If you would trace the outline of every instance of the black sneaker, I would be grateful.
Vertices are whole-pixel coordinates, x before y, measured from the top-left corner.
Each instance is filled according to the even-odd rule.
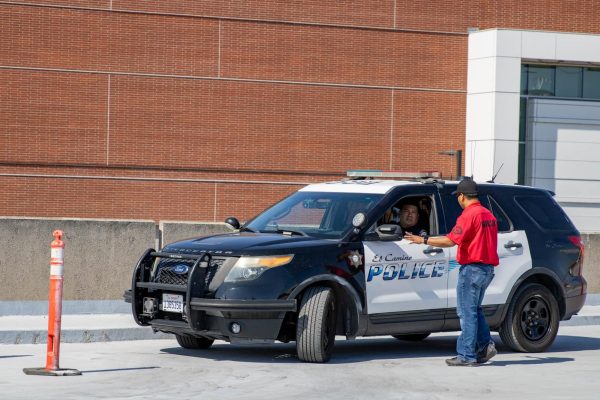
[[[445,361],[448,366],[458,366],[475,367],[479,365],[476,361],[466,361],[458,357],[452,357],[454,358],[446,359]]]
[[[497,353],[497,351],[493,342],[492,342],[488,344],[486,348],[479,353],[478,352],[477,359],[477,363],[481,364],[485,363],[495,356]]]

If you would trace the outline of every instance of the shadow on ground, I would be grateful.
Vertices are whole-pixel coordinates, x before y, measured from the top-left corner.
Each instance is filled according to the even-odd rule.
[[[370,338],[348,341],[341,339],[336,340],[334,352],[329,364],[339,364],[356,363],[374,360],[387,360],[411,358],[424,358],[429,357],[436,358],[451,357],[455,355],[456,335],[431,337],[421,342],[406,342],[391,338]],[[292,363],[299,362],[296,353],[295,343],[277,343],[269,345],[234,345],[220,342],[207,350],[191,350],[178,347],[164,348],[162,352],[170,354],[211,359],[218,361],[230,361],[263,363],[267,362],[280,363]],[[546,353],[555,353],[594,350],[600,349],[600,339],[587,337],[573,336],[558,336],[555,342]],[[534,364],[557,363],[573,361],[573,358],[546,356],[542,353],[514,353],[521,355],[521,359],[512,361],[494,361],[488,365],[503,366],[514,364]],[[494,338],[500,353],[509,353],[512,351],[501,343],[500,339],[495,334]]]
[[[94,370],[85,370],[80,372],[85,373],[87,374],[89,373],[108,372],[113,372],[134,371],[152,369],[156,369],[161,367],[155,366],[151,366],[149,367],[141,367],[121,368],[108,369]]]
[[[11,358],[29,357],[33,356],[34,355],[26,354],[24,355],[8,355],[0,356],[0,359]]]

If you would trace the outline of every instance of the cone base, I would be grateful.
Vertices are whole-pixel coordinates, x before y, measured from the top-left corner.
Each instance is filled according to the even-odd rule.
[[[61,368],[53,370],[48,370],[43,367],[39,368],[23,368],[23,372],[28,375],[32,375],[55,376],[72,376],[81,375],[81,371],[74,369],[63,369]]]

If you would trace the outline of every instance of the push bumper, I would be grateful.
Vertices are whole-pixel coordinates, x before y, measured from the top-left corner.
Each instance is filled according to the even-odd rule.
[[[124,292],[125,301],[131,303],[134,319],[140,325],[151,326],[154,330],[177,334],[228,340],[234,342],[270,342],[277,339],[281,326],[287,312],[294,312],[298,309],[296,300],[253,300],[204,298],[204,270],[210,261],[210,255],[205,253],[197,256],[184,256],[195,261],[188,278],[187,285],[170,285],[150,282],[150,269],[156,257],[180,258],[180,255],[159,253],[149,249],[140,260],[134,271],[131,290]],[[162,293],[176,293],[184,297],[184,312],[179,314],[158,311],[149,314],[143,307],[144,298],[153,298],[160,305]],[[233,329],[235,323],[239,329]]]

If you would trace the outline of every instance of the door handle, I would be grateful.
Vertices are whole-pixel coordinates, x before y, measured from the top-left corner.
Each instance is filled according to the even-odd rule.
[[[426,254],[438,254],[443,252],[443,249],[441,248],[435,248],[430,246],[430,247],[427,248],[423,250],[423,253]]]
[[[509,242],[504,245],[504,248],[510,249],[514,249],[521,248],[523,247],[521,243],[520,243]]]

